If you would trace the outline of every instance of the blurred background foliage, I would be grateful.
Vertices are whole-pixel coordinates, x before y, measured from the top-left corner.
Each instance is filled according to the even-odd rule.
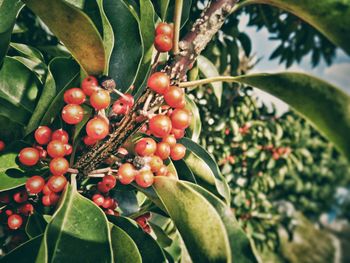
[[[296,262],[292,255],[303,250],[290,247],[289,241],[293,241],[293,234],[306,232],[299,230],[320,222],[320,214],[329,213],[334,217],[349,219],[350,200],[346,199],[340,200],[336,194],[340,187],[349,187],[350,179],[350,170],[345,159],[336,152],[333,146],[292,110],[278,117],[275,109],[261,103],[254,97],[252,88],[233,84],[223,84],[222,94],[216,95],[222,98],[221,106],[218,106],[217,97],[212,95],[212,89],[207,85],[191,91],[191,97],[198,105],[202,122],[202,133],[199,142],[213,154],[231,187],[232,207],[245,230],[255,242],[256,248],[268,255],[270,253],[277,255],[269,258],[270,262]],[[336,47],[310,26],[292,15],[268,6],[258,5],[245,8],[236,15],[229,18],[219,33],[202,54],[217,69],[212,74],[229,75],[240,75],[250,70],[260,60],[252,55],[252,44],[248,35],[238,29],[239,15],[243,13],[249,17],[249,25],[259,29],[265,28],[269,31],[271,40],[281,42],[271,55],[269,59],[277,59],[287,67],[300,62],[304,56],[311,55],[313,67],[318,65],[322,59],[331,64],[335,56]],[[54,56],[67,54],[65,49],[40,20],[25,6],[21,12],[15,26],[15,32],[12,36],[12,42],[34,45],[43,52],[46,63]],[[197,5],[192,5],[190,17],[197,17],[206,4],[207,0],[199,0]],[[204,74],[200,67],[195,66],[189,74],[189,79],[196,79],[199,74]],[[321,240],[323,234],[317,235],[314,231],[310,229],[311,235]],[[15,56],[17,51],[11,47],[9,55]],[[327,253],[333,257],[334,251],[323,251]],[[324,242],[329,243],[328,235]]]

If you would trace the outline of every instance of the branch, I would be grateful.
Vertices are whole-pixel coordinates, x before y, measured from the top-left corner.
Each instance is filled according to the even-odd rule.
[[[205,47],[222,26],[226,18],[233,10],[236,0],[216,0],[211,2],[206,9],[202,12],[201,17],[197,19],[189,33],[179,43],[180,52],[172,58],[164,69],[169,75],[173,82],[180,82],[180,80],[185,78],[187,72],[198,56]],[[147,120],[138,121],[139,112],[142,112],[143,106],[150,94],[154,93],[150,89],[146,89],[145,93],[137,100],[132,110],[123,118],[118,127],[106,140],[101,142],[83,155],[73,167],[77,169],[85,176],[90,172],[96,169],[102,164],[104,160],[117,151],[129,138],[135,134],[138,130]],[[161,105],[163,101],[163,97],[156,95],[150,103],[149,107],[153,108]]]

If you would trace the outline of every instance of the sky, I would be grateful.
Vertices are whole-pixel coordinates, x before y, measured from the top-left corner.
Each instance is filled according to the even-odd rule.
[[[256,30],[256,27],[247,27],[248,17],[243,14],[240,19],[240,29],[249,35],[252,41],[253,54],[262,59],[249,73],[263,73],[261,72],[269,73],[285,71],[290,71],[307,73],[321,78],[339,87],[350,94],[350,56],[347,56],[342,50],[338,49],[336,58],[331,66],[328,66],[323,60],[317,67],[312,68],[310,56],[304,57],[300,64],[295,64],[286,70],[284,64],[279,65],[278,60],[269,60],[269,57],[278,45],[280,41],[275,41],[269,40],[269,34],[266,29]],[[277,108],[278,114],[281,114],[288,109],[287,105],[274,97],[266,93],[259,90],[254,91],[258,98],[262,100],[264,103],[271,104],[271,101]]]

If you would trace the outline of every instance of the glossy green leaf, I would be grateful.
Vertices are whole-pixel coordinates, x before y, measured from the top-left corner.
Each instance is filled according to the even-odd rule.
[[[44,238],[41,244],[40,260],[36,261],[40,263],[44,254],[47,262],[111,262],[113,258],[110,243],[111,239],[107,219],[103,211],[99,208],[90,200],[79,194],[71,185],[67,185],[62,197],[60,205],[47,227],[45,231]],[[82,253],[77,253],[77,251],[85,251]]]
[[[11,263],[15,262],[22,263],[35,262],[35,261],[37,257],[40,244],[43,238],[43,235],[40,235],[22,244],[15,249],[13,250],[3,258],[2,257],[1,262],[6,263]]]
[[[135,87],[138,88],[145,82],[151,67],[153,50],[154,34],[155,27],[154,22],[154,18],[155,12],[152,4],[150,0],[140,0],[140,29],[142,38],[143,48],[143,56],[141,64],[139,69],[137,75],[135,82]]]
[[[177,171],[178,171],[178,175],[180,180],[188,181],[197,184],[197,181],[192,171],[191,170],[183,160],[179,160],[177,161],[173,161],[174,165],[175,166]]]
[[[152,1],[155,8],[156,13],[157,13],[161,20],[164,20],[166,16],[170,1],[171,0],[154,0]]]
[[[256,74],[231,78],[235,81],[250,85],[265,91],[279,98],[287,103],[308,120],[317,129],[325,136],[334,143],[337,148],[341,151],[350,159],[350,107],[350,96],[341,90],[326,82],[317,78],[301,73],[277,73],[275,74]]]
[[[72,5],[68,4],[64,1],[38,0],[23,0],[28,7],[32,9],[34,13],[38,15],[56,36],[61,40],[84,70],[89,74],[97,75],[102,73],[105,67],[105,55],[103,42],[99,33],[91,19],[83,12]]]
[[[186,154],[183,160],[186,164],[191,170],[197,180],[198,184],[212,192],[219,194],[224,197],[227,203],[230,203],[230,190],[228,185],[224,178],[221,174],[219,169],[216,163],[210,154],[203,148],[198,144],[194,142],[187,138],[183,138],[178,141],[186,146],[187,150]]]
[[[43,56],[39,50],[34,47],[29,46],[24,44],[11,42],[13,43],[10,43],[10,46],[18,52],[23,56],[34,61],[39,62],[43,62],[44,60]]]
[[[202,75],[206,78],[216,77],[220,75],[215,65],[207,58],[203,56],[198,56],[197,63],[199,69]],[[210,84],[212,87],[215,95],[218,101],[218,105],[220,106],[221,105],[221,101],[223,89],[223,85],[222,82],[214,82]]]
[[[214,207],[200,194],[182,182],[165,177],[156,177],[154,187],[159,197],[164,204],[168,212],[181,235],[190,254],[193,262],[232,262],[232,257],[228,237],[224,225]]]
[[[123,214],[121,215],[129,215],[135,213],[139,211],[139,207],[135,191],[119,190],[117,186],[117,188],[112,190],[111,189],[110,196],[117,201],[118,205],[118,207],[122,210]]]
[[[42,215],[35,212],[34,214],[30,215],[28,219],[25,227],[25,231],[29,238],[33,238],[40,235],[44,233],[47,223],[43,217],[42,216]]]
[[[349,28],[350,20],[350,0],[325,0],[321,1],[307,0],[247,0],[242,2],[242,6],[249,4],[267,4],[272,5],[294,14],[313,26],[333,42],[341,47],[350,55],[350,26]]]
[[[0,157],[0,191],[8,190],[19,187],[19,186],[24,185],[28,177],[32,175],[38,174],[42,174],[43,171],[36,167],[24,167],[19,164],[17,160],[17,157],[20,150],[25,147],[29,145],[19,141],[16,141],[6,147],[6,152],[1,154]]]
[[[41,85],[44,83],[46,77],[47,67],[43,62],[36,60],[32,60],[28,58],[21,56],[15,56],[11,57],[13,58],[20,62],[35,74],[39,80]]]
[[[162,250],[154,239],[150,235],[145,233],[141,228],[137,226],[136,222],[134,222],[127,218],[122,217],[108,216],[109,220],[114,224],[122,229],[133,239],[136,244],[138,248],[142,258],[142,262],[165,262],[165,257]]]
[[[110,24],[113,30],[114,38],[115,39],[114,44],[109,62],[109,66],[108,75],[115,79],[118,89],[125,91],[133,84],[143,56],[143,48],[141,39],[141,35],[138,22],[130,10],[123,1],[105,0],[103,2],[103,9]]]
[[[33,112],[36,104],[36,99],[39,92],[39,82],[36,76],[24,65],[20,62],[13,58],[7,57],[6,56],[3,66],[0,71],[0,97],[6,100],[15,106],[22,108],[31,113]]]
[[[23,5],[23,3],[19,0],[4,0],[0,2],[0,18],[1,16],[0,23],[0,69],[1,67],[4,59],[7,53],[9,44],[10,42],[12,32],[15,22],[17,16],[19,12]]]
[[[50,64],[50,73],[54,80],[54,84],[52,82],[51,77],[48,78],[50,86],[47,91],[50,92],[50,96],[51,98],[53,85],[55,86],[55,98],[48,100],[46,98],[43,100],[43,104],[48,105],[40,122],[40,125],[50,125],[57,115],[60,115],[60,111],[64,104],[63,97],[65,90],[73,87],[78,84],[79,76],[80,76],[79,67],[73,60],[66,58],[55,58]]]
[[[190,112],[192,113],[192,116],[190,125],[186,131],[186,136],[190,138],[192,141],[197,142],[199,138],[202,126],[202,125],[198,108],[194,101],[186,95],[186,104],[185,108]]]
[[[137,263],[139,262],[141,263],[142,261],[141,255],[136,244],[133,240],[124,230],[117,226],[112,224],[110,224],[111,238],[112,242],[112,246],[114,258],[114,262],[126,262],[124,263],[133,262]]]
[[[232,254],[233,256],[233,262],[257,262],[254,255],[249,239],[239,225],[239,224],[234,216],[232,211],[230,207],[228,206],[215,196],[198,185],[187,182],[183,182],[192,188],[203,196],[215,209],[219,215],[225,227],[228,236]]]

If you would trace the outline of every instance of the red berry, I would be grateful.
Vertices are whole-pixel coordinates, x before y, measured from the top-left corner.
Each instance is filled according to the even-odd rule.
[[[87,76],[82,82],[82,89],[84,93],[88,96],[91,96],[92,93],[97,90],[100,89],[98,84],[98,80],[93,76]]]
[[[39,152],[40,159],[44,159],[47,158],[47,151],[43,149],[40,149]]]
[[[114,188],[116,185],[116,180],[115,176],[111,175],[107,175],[103,177],[102,181],[106,186],[107,187],[110,189]]]
[[[52,192],[46,183],[45,185],[42,190],[42,191],[44,195],[48,195],[52,193]]]
[[[99,117],[95,117],[88,122],[86,128],[87,135],[93,139],[98,140],[104,139],[109,133],[109,126],[107,122],[103,119]]]
[[[171,148],[171,154],[170,152],[171,159],[177,161],[175,160],[180,160],[185,156],[186,152],[186,147],[181,144],[177,144]]]
[[[63,191],[67,183],[67,179],[63,176],[61,175],[53,175],[49,180],[47,184],[49,188],[52,192],[57,193]]]
[[[153,135],[161,138],[167,136],[171,131],[172,127],[172,123],[169,117],[164,115],[157,115],[153,117],[152,117],[149,122],[149,128]]]
[[[94,145],[99,141],[88,136],[85,136],[83,140],[85,145],[89,146]]]
[[[45,179],[40,176],[36,175],[31,177],[26,181],[26,189],[28,193],[32,194],[36,194],[40,193],[43,189],[45,185]]]
[[[65,155],[70,155],[72,153],[73,149],[73,147],[69,144],[64,144],[65,150]]]
[[[23,191],[18,192],[13,195],[13,200],[17,203],[22,203],[27,201],[28,199],[28,195],[26,191],[22,190]]]
[[[163,165],[163,161],[160,157],[155,155],[156,156],[152,156],[151,161],[150,159],[149,165],[151,169],[152,172],[157,173]]]
[[[92,198],[93,201],[96,205],[101,206],[103,205],[105,199],[103,195],[99,194],[94,194]]]
[[[135,152],[140,156],[150,156],[154,154],[156,150],[157,145],[155,141],[151,138],[143,138],[139,141],[138,141],[135,147]]]
[[[2,152],[5,148],[6,145],[5,145],[4,141],[0,140],[0,152]]]
[[[83,108],[79,105],[73,104],[68,104],[63,108],[61,116],[64,121],[69,124],[77,124],[81,122],[84,116],[84,112]]]
[[[171,38],[173,38],[173,29],[172,25],[167,23],[162,22],[158,24],[155,31],[156,35],[166,35],[170,37]]]
[[[180,139],[184,137],[185,133],[186,132],[182,129],[177,129],[173,128],[171,132],[171,134],[173,134],[176,139]]]
[[[185,99],[185,95],[183,89],[180,88],[175,86],[171,86],[165,93],[164,95],[164,99],[165,101],[170,107],[177,108],[180,106],[182,106],[183,102]]]
[[[45,206],[51,206],[51,201],[49,195],[44,195],[42,198],[42,204]]]
[[[53,192],[49,194],[50,205],[52,206],[57,204],[59,200],[60,196],[56,193]]]
[[[50,139],[51,141],[52,132],[50,128],[46,126],[39,126],[35,132],[34,134],[35,140],[36,140],[38,144],[44,145],[48,143],[49,143]]]
[[[90,98],[90,102],[91,106],[95,108],[97,110],[105,109],[109,106],[110,102],[110,95],[107,91],[100,89],[100,90],[93,92]]]
[[[130,108],[128,104],[124,103],[126,102],[121,99],[123,98],[119,98],[119,99],[115,101],[112,107],[112,111],[116,114],[120,115],[124,115],[128,112]]]
[[[121,165],[118,170],[118,178],[121,183],[125,185],[128,184],[130,184],[134,180],[137,173],[137,172],[133,165],[129,163],[125,163]]]
[[[32,204],[28,203],[27,204],[23,204],[23,205],[19,207],[18,212],[23,215],[27,216],[31,214],[33,214],[34,210],[34,208]]]
[[[173,134],[169,134],[171,135],[168,135],[164,137],[163,136],[162,142],[168,143],[167,144],[171,147],[173,147],[176,143],[177,142],[175,136]]]
[[[164,142],[161,142],[157,144],[157,149],[155,153],[155,155],[159,156],[162,160],[164,160],[168,158],[170,154],[170,148],[169,144]]]
[[[144,188],[146,188],[152,185],[154,181],[154,177],[153,173],[149,170],[145,170],[141,171],[136,175],[135,180],[138,185]]]
[[[57,129],[59,130],[54,131],[52,135],[52,140],[56,140],[60,141],[65,144],[67,144],[69,140],[69,136],[67,132],[66,131],[62,129]]]
[[[164,94],[169,87],[170,83],[170,79],[169,79],[168,75],[162,72],[155,72],[157,73],[153,73],[148,80],[148,82],[147,84],[149,88],[156,92],[160,94]]]
[[[102,182],[100,182],[97,184],[97,188],[99,192],[104,193],[108,193],[110,189],[107,185]]]
[[[104,200],[103,204],[102,205],[103,208],[107,209],[110,208],[108,209],[113,209],[113,208],[115,204],[115,203],[114,199],[110,198],[111,197],[106,197]]]
[[[12,214],[14,215],[9,216],[8,221],[8,227],[13,230],[16,230],[20,228],[23,222],[23,220],[21,216],[17,214]]]
[[[8,193],[7,192],[4,192],[0,193],[0,202],[6,204],[10,203],[10,197]]]
[[[154,44],[154,45],[157,51],[162,52],[167,52],[171,50],[173,46],[173,39],[170,37],[166,35],[158,35],[155,37]]]
[[[49,165],[51,173],[56,176],[63,175],[67,172],[69,168],[69,164],[67,160],[65,158],[59,157],[57,158],[52,159]]]
[[[163,165],[162,168],[161,166],[159,170],[156,174],[156,176],[166,176],[167,172],[168,174],[168,170],[167,166]]]
[[[39,161],[40,155],[39,157],[39,152],[37,149],[29,147],[22,149],[19,154],[19,160],[23,165],[30,166],[34,166]]]
[[[47,151],[48,153],[52,158],[61,157],[65,156],[66,152],[66,150],[65,146],[62,142],[57,140],[54,140],[50,142],[47,147]]]
[[[13,215],[13,211],[8,209],[5,211],[5,213],[8,217],[9,216]]]
[[[124,97],[121,97],[120,100],[124,103],[130,107],[132,107],[134,104],[134,97],[130,94],[124,94]]]
[[[175,129],[185,129],[189,126],[191,121],[191,117],[188,111],[184,109],[176,109],[172,112],[171,116],[171,120],[172,124]]]
[[[77,104],[79,105],[85,102],[86,96],[82,89],[78,88],[72,88],[65,91],[64,96],[64,101],[68,104]]]

